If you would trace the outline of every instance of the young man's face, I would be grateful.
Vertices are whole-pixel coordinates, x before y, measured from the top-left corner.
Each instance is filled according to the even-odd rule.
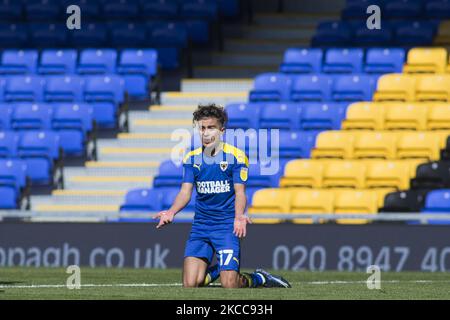
[[[204,118],[198,121],[198,126],[202,143],[205,148],[211,148],[216,146],[220,141],[220,137],[224,130],[221,124],[217,118]]]

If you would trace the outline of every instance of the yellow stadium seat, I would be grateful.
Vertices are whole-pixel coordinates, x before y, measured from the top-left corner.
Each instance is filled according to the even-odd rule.
[[[440,74],[436,75],[424,75],[418,78],[416,84],[416,91],[415,96],[417,101],[443,101],[445,102],[450,100],[450,75],[446,74]]]
[[[342,128],[347,130],[352,129],[382,130],[384,125],[384,115],[385,109],[383,103],[365,102],[357,102],[350,105],[347,110],[346,119],[342,123]]]
[[[263,216],[263,214],[267,214],[290,213],[290,205],[291,193],[292,189],[268,188],[264,188],[266,189],[261,189],[255,192],[252,199],[252,206],[248,210],[249,213],[252,214],[253,222],[258,223],[278,223],[282,221],[282,219],[258,219],[257,216]]]
[[[324,162],[320,160],[308,159],[299,159],[297,160],[292,160],[287,163],[284,170],[284,176],[280,180],[280,187],[303,187],[322,188],[322,178],[324,167]]]
[[[345,188],[364,188],[366,165],[360,161],[349,161],[335,160],[337,161],[327,163],[323,175],[323,187],[328,188],[334,188],[338,187]]]
[[[407,159],[416,158],[432,160],[439,160],[440,154],[440,149],[441,139],[440,135],[432,131],[425,132],[406,132],[400,135],[397,141],[397,159]]]
[[[352,159],[352,154],[353,148],[354,136],[351,132],[341,131],[326,131],[322,132],[317,136],[316,140],[316,144],[315,148],[311,152],[311,158],[329,158]]]
[[[396,190],[395,188],[376,188],[374,189],[370,189],[372,190],[376,193],[377,197],[377,204],[378,208],[382,208],[384,205],[384,199],[387,194],[393,192],[397,191]]]
[[[372,132],[357,132],[354,144],[353,156],[357,159],[379,158],[386,159],[396,159],[396,146],[397,136],[391,132],[375,131]]]
[[[440,144],[440,148],[442,149],[446,149],[447,141],[447,139],[450,135],[450,130],[441,130],[437,131],[433,131],[435,134],[439,136]]]
[[[447,50],[444,48],[413,48],[409,50],[407,57],[407,62],[403,68],[403,73],[445,73],[447,65]]]
[[[429,109],[427,123],[427,130],[450,130],[450,103],[434,103],[429,106]]]
[[[414,101],[415,95],[415,88],[416,76],[412,75],[404,74],[400,74],[387,74],[380,77],[377,84],[377,89],[373,96],[373,101]]]
[[[410,181],[410,166],[401,161],[395,161],[382,160],[378,161],[374,161],[367,164],[367,167],[365,184],[367,188],[385,188],[408,189]]]
[[[404,129],[415,130],[426,130],[428,109],[425,104],[417,103],[393,103],[385,108],[385,122],[384,127],[388,130]]]
[[[343,190],[336,192],[335,200],[334,204],[335,214],[377,214],[378,208],[378,196],[376,192],[371,190]],[[340,224],[364,224],[370,221],[367,219],[337,219],[336,222]]]
[[[434,44],[437,45],[450,45],[450,20],[445,20],[447,21],[442,21],[439,26],[437,34],[435,38],[434,39]]]
[[[291,213],[296,214],[332,214],[334,209],[333,210],[334,196],[334,192],[330,190],[318,189],[304,189],[293,192],[292,196],[291,209]],[[308,218],[306,219],[293,219],[293,223],[308,224],[313,223],[313,219]],[[318,222],[325,222],[322,219]]]

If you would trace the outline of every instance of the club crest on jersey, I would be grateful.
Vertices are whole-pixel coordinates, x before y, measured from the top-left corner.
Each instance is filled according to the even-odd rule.
[[[220,168],[223,172],[224,171],[228,168],[228,162],[226,161],[221,161],[220,164]]]
[[[240,176],[241,180],[245,182],[246,180],[247,182],[248,176],[248,168],[241,168],[240,172]]]

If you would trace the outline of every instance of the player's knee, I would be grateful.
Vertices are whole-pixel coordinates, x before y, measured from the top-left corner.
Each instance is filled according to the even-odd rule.
[[[183,287],[188,288],[196,288],[202,286],[204,281],[200,280],[197,278],[184,278],[183,281]]]

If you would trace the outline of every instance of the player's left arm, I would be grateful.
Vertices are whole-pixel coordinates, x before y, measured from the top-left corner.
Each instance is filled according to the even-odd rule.
[[[245,191],[245,184],[236,183],[234,184],[235,194],[235,214],[234,229],[233,233],[240,238],[244,238],[246,235],[246,229],[247,223],[251,223],[250,219],[245,213],[246,203],[247,201]]]

